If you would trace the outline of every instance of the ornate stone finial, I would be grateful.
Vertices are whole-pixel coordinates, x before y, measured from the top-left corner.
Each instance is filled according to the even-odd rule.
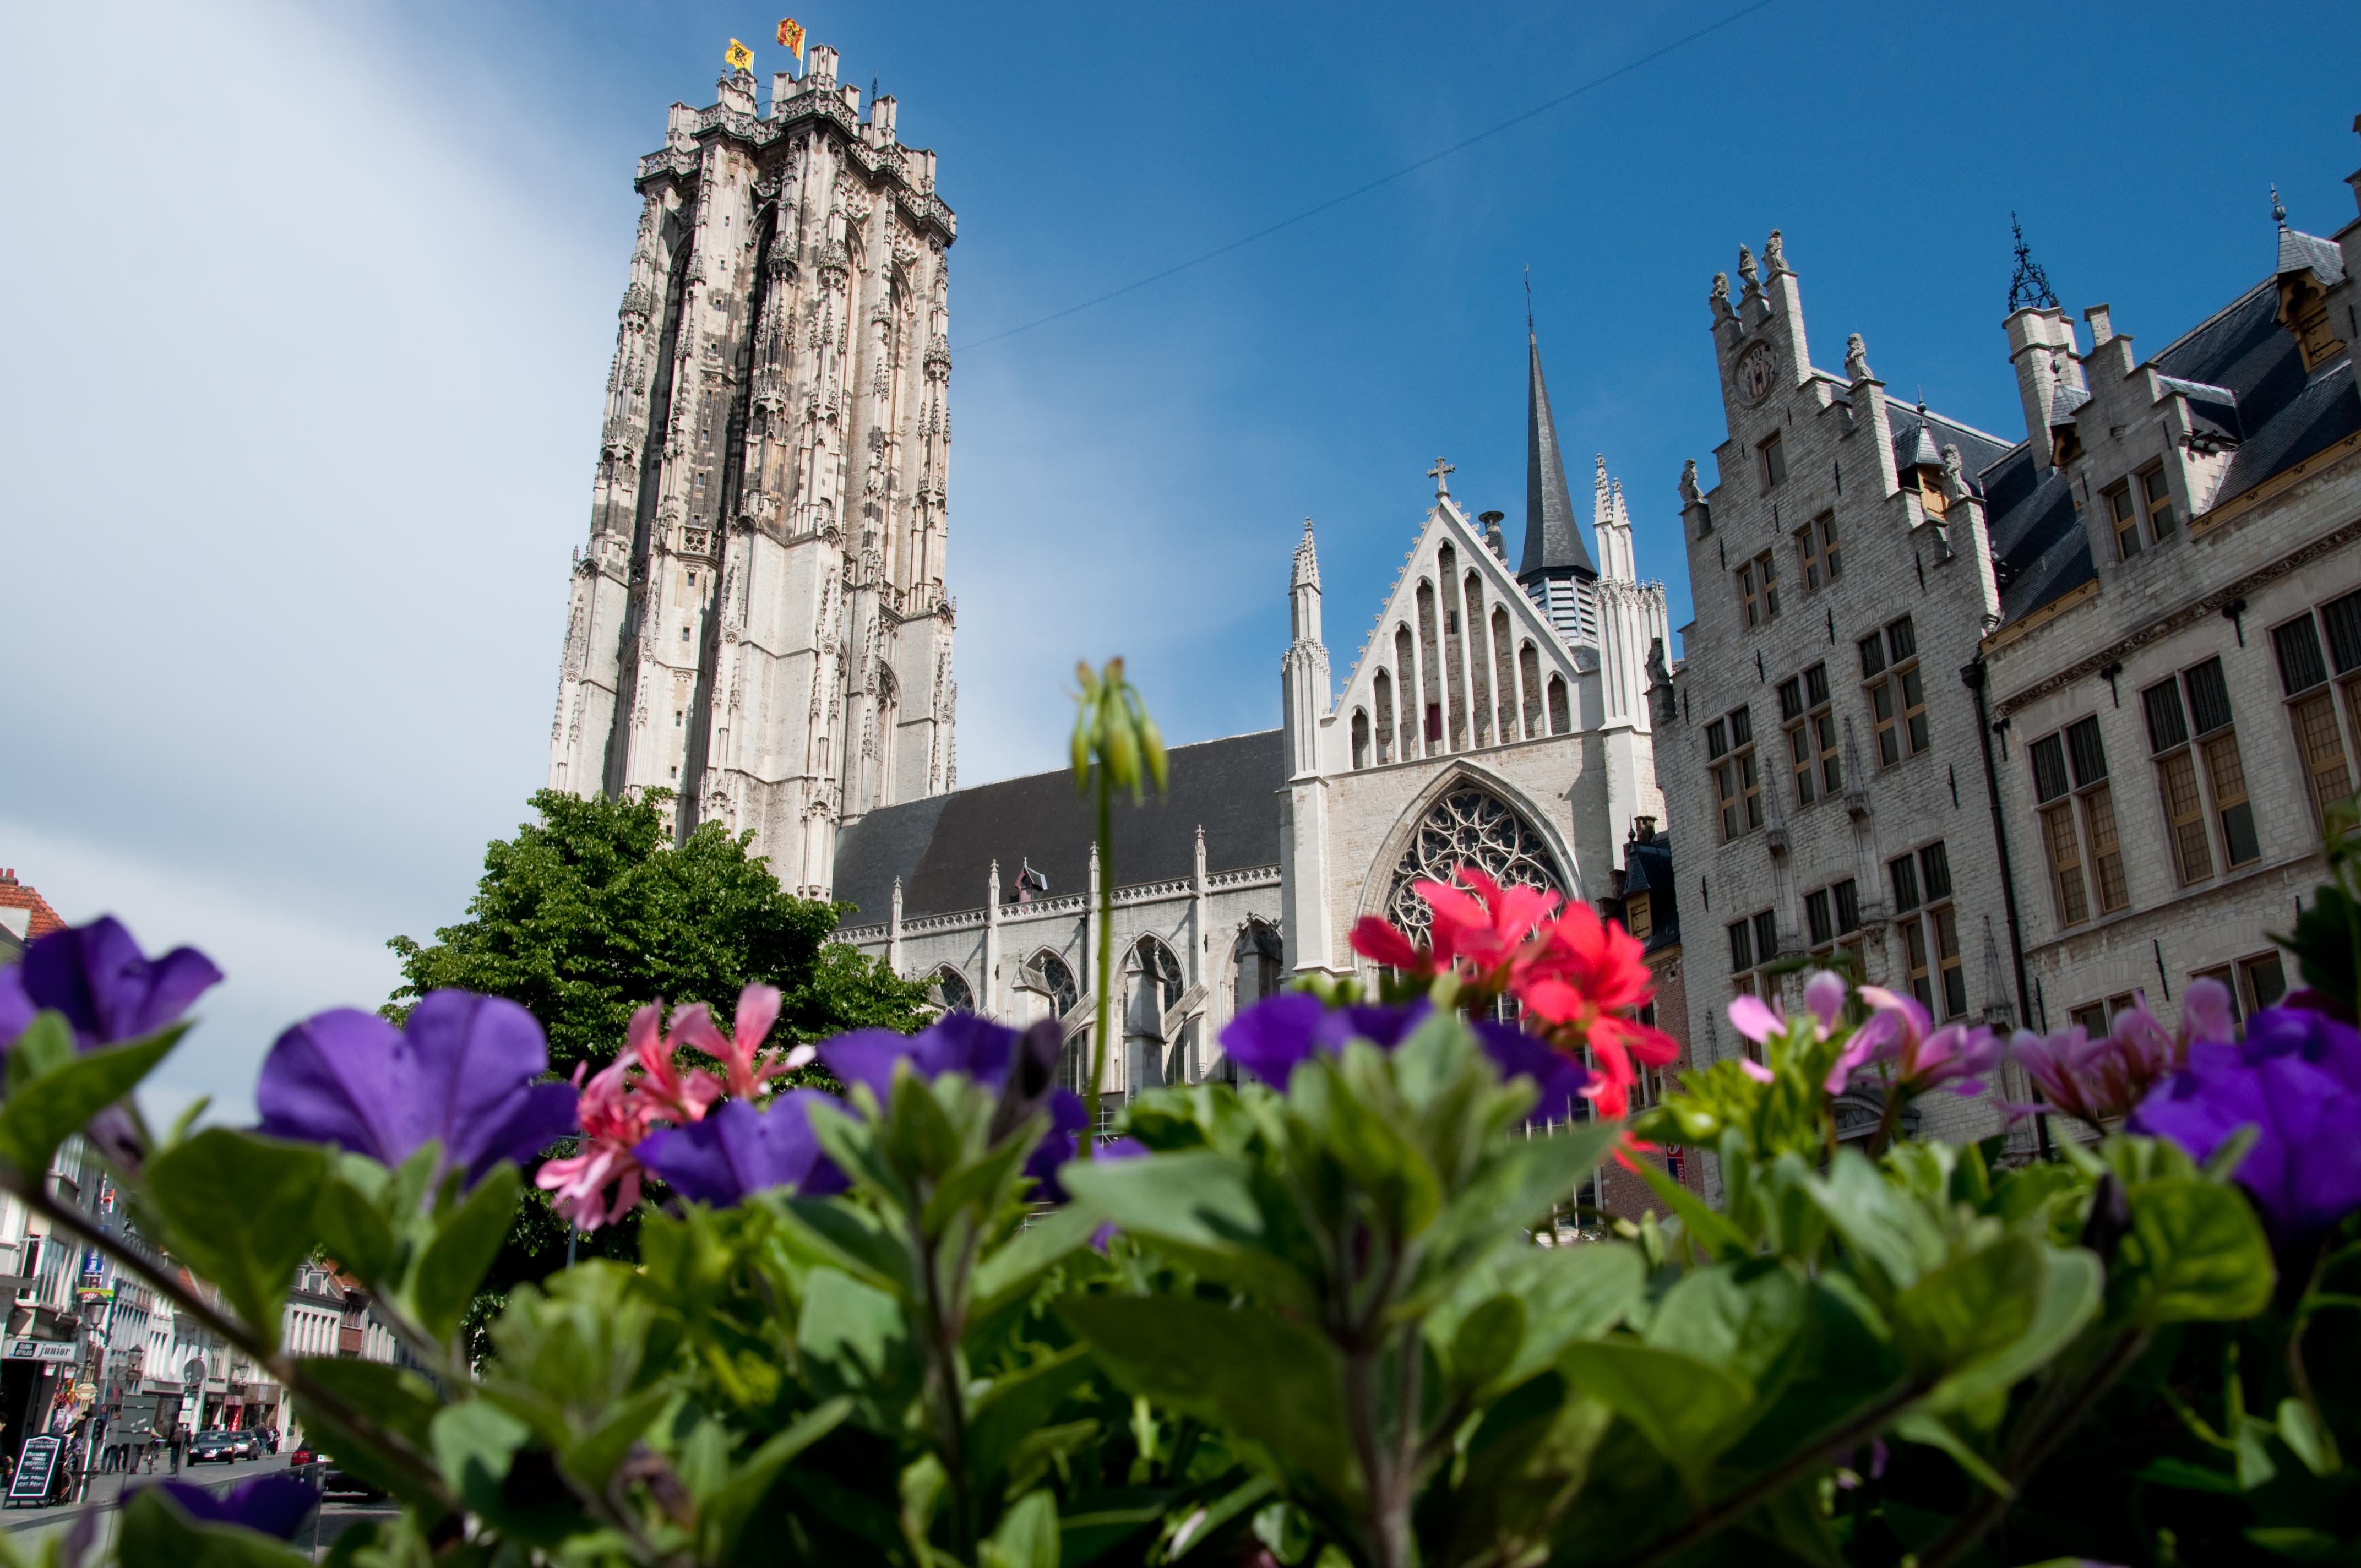
[[[1433,466],[1428,470],[1428,476],[1436,481],[1436,494],[1438,500],[1449,497],[1447,476],[1455,470],[1455,466],[1439,455]]]
[[[1753,255],[1748,247],[1742,244],[1739,249],[1738,270],[1745,287],[1750,290],[1760,288],[1760,280]]]
[[[1679,483],[1679,492],[1685,506],[1699,504],[1703,499],[1698,476],[1697,463],[1693,457],[1685,462]]]
[[[1852,333],[1848,338],[1845,366],[1849,380],[1856,383],[1874,378],[1866,356],[1865,342],[1861,334]]]
[[[1782,232],[1774,228],[1770,233],[1766,240],[1763,259],[1764,269],[1773,276],[1785,273],[1788,269],[1784,259]]]
[[[1316,550],[1312,519],[1307,517],[1294,556],[1290,590],[1308,587],[1316,590],[1320,586]]]
[[[2011,313],[2025,308],[2056,309],[2059,301],[2051,289],[2043,269],[2031,258],[2016,214],[2012,213],[2012,227],[2015,262],[2008,300],[2008,309]]]
[[[2272,215],[2275,222],[2283,228],[2288,215],[2287,211],[2273,182],[2269,187],[2272,205]]]
[[[1727,309],[1729,304],[1730,280],[1728,272],[1717,271],[1714,275],[1709,293],[1709,303]]]

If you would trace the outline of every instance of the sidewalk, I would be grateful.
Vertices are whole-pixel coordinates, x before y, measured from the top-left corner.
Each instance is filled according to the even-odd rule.
[[[156,1474],[104,1473],[92,1476],[87,1493],[81,1501],[46,1507],[0,1509],[0,1530],[12,1534],[65,1523],[93,1510],[114,1511],[126,1485],[135,1487],[173,1478],[201,1486],[216,1492],[258,1475],[286,1469],[288,1462],[283,1454],[226,1465],[185,1466],[176,1478],[161,1464]]]

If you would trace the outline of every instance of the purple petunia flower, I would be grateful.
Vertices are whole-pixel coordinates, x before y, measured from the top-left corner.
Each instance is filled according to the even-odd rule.
[[[2257,1137],[2235,1174],[2277,1236],[2287,1243],[2317,1235],[2361,1205],[2361,1030],[2306,1008],[2275,1007],[2254,1014],[2243,1046],[2200,1040],[2190,1045],[2187,1066],[2147,1096],[2129,1123],[2132,1131],[2169,1138],[2202,1161],[2241,1127],[2254,1126]]]
[[[762,1109],[741,1099],[727,1102],[699,1122],[652,1133],[634,1146],[633,1155],[683,1197],[723,1207],[736,1205],[751,1193],[784,1186],[817,1195],[840,1191],[848,1185],[840,1171],[822,1155],[807,1117],[812,1103],[831,1098],[814,1090],[795,1090],[777,1096]]]
[[[202,992],[224,978],[213,962],[192,947],[181,947],[154,959],[145,958],[128,930],[110,916],[83,926],[53,932],[29,944],[20,963],[0,970],[0,1051],[12,1045],[42,1010],[62,1013],[81,1050],[142,1037],[177,1020]]]
[[[1318,1050],[1340,1051],[1349,1039],[1364,1039],[1386,1050],[1396,1047],[1423,1022],[1433,1009],[1424,998],[1401,1005],[1356,1005],[1330,1009],[1310,992],[1290,992],[1265,999],[1238,1014],[1223,1032],[1222,1042],[1232,1059],[1267,1082],[1282,1087],[1296,1066]],[[1543,1093],[1534,1113],[1552,1117],[1571,1114],[1571,1102],[1590,1080],[1587,1070],[1546,1043],[1510,1024],[1478,1019],[1472,1024],[1480,1044],[1505,1077],[1533,1078]]]
[[[904,1060],[925,1080],[953,1071],[1003,1095],[1004,1110],[1020,1119],[1038,1109],[1049,1114],[1050,1128],[1026,1161],[1025,1172],[1040,1183],[1042,1197],[1059,1202],[1065,1197],[1055,1178],[1058,1168],[1073,1157],[1088,1114],[1082,1099],[1070,1090],[1048,1086],[1058,1062],[1061,1041],[1054,1022],[1020,1032],[970,1013],[953,1011],[914,1036],[879,1028],[853,1031],[820,1044],[819,1058],[842,1082],[865,1084],[882,1105],[889,1098],[895,1069]]]
[[[311,1482],[285,1473],[260,1476],[241,1484],[225,1496],[216,1496],[210,1488],[188,1482],[166,1480],[152,1486],[170,1497],[193,1523],[237,1525],[280,1541],[291,1540],[319,1500]]]
[[[470,1186],[501,1160],[527,1161],[577,1127],[575,1089],[568,1084],[536,1081],[548,1067],[542,1027],[526,1010],[511,1000],[439,990],[422,998],[401,1032],[374,1014],[348,1008],[327,1011],[282,1033],[264,1061],[257,1095],[264,1135],[335,1146],[394,1167],[432,1138],[441,1144],[440,1171],[458,1168]]]

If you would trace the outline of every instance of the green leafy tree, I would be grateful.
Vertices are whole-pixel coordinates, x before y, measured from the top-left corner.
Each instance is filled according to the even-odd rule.
[[[704,1001],[726,1030],[742,985],[767,982],[783,993],[773,1041],[791,1045],[870,1025],[911,1032],[928,1018],[924,986],[897,979],[886,965],[830,938],[846,906],[788,894],[744,836],[705,823],[675,845],[670,792],[655,790],[630,799],[583,798],[546,789],[531,797],[540,818],[488,845],[482,878],[462,922],[438,929],[432,946],[401,935],[388,943],[401,958],[403,981],[384,1011],[398,1023],[425,992],[446,987],[506,997],[526,1006],[547,1031],[553,1071],[569,1077],[579,1064],[594,1073],[616,1057],[636,1008],[660,998],[668,1008]],[[522,1204],[484,1304],[494,1307],[516,1283],[543,1277],[566,1260],[566,1224],[538,1201]],[[589,1252],[637,1256],[635,1216],[591,1239]]]

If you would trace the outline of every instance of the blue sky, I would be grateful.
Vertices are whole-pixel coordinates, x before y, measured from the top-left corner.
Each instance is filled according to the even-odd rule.
[[[2070,309],[2102,301],[2152,351],[2268,269],[2273,180],[2298,225],[2324,235],[2347,221],[2361,10],[2142,5],[1898,6],[1779,0],[1521,126],[1219,259],[1030,332],[983,341],[1326,202],[1741,11],[1748,0],[1550,7],[878,5],[796,14],[843,55],[845,78],[896,95],[904,140],[936,148],[962,235],[954,252],[952,541],[963,781],[1055,765],[1072,660],[1122,652],[1175,741],[1276,724],[1287,564],[1303,517],[1315,519],[1340,678],[1421,516],[1433,456],[1449,455],[1461,499],[1522,518],[1524,267],[1577,494],[1598,451],[1630,494],[1642,574],[1664,576],[1686,620],[1674,484],[1723,434],[1703,306],[1709,277],[1780,226],[1823,366],[1860,330],[1888,387],[2013,439],[2020,421],[2001,334],[2013,209]],[[380,999],[394,973],[382,939],[450,921],[544,768],[567,551],[583,537],[601,388],[636,214],[631,159],[661,143],[666,103],[708,104],[728,37],[747,39],[767,82],[776,12],[705,4],[100,2],[0,17],[0,110],[16,227],[0,259],[15,373],[0,389],[0,581],[8,587],[0,717],[0,855],[75,918],[115,909],[150,944],[197,941],[232,973],[159,1098],[212,1091],[237,1109],[273,1029],[313,1007]]]

